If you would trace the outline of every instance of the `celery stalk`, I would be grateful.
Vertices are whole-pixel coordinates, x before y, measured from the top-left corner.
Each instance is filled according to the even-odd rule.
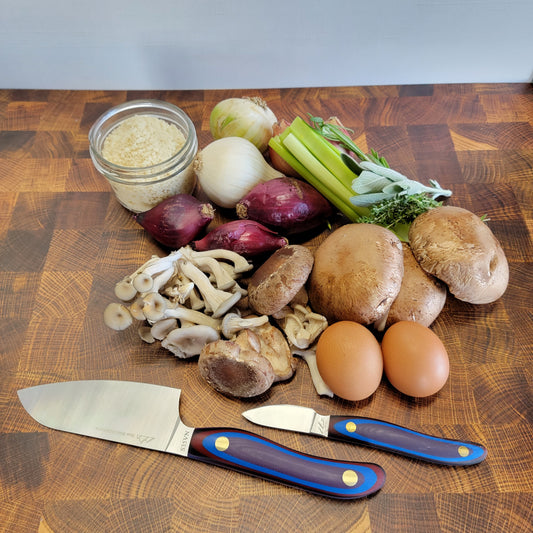
[[[347,187],[353,195],[353,191],[351,191],[351,185],[353,181],[358,175],[351,171],[343,161],[338,150],[300,117],[296,117],[288,129],[305,145],[308,149],[335,177],[339,181]]]
[[[306,147],[293,133],[288,133],[283,141],[283,145],[306,170],[307,172],[301,174],[304,178],[352,221],[357,221],[359,216],[367,214],[367,209],[350,204],[349,198],[353,196],[353,191],[340,182]],[[299,172],[298,168],[292,167]]]

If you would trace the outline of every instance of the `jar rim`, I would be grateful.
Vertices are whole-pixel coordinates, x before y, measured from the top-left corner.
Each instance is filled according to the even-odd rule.
[[[148,173],[156,173],[164,172],[166,168],[183,154],[187,155],[197,142],[195,126],[189,116],[179,107],[171,103],[155,99],[135,99],[112,107],[99,116],[90,129],[88,135],[90,152],[95,158],[115,172],[131,174],[131,179],[137,171],[141,171],[143,176]],[[124,166],[110,161],[104,157],[96,143],[97,134],[108,121],[115,118],[117,123],[104,135],[101,141],[102,145],[109,134],[126,119],[137,114],[157,116],[157,110],[167,111],[184,121],[188,131],[184,143],[176,153],[161,162],[148,166],[138,167]],[[123,119],[116,118],[127,111]],[[169,117],[159,117],[165,120]]]

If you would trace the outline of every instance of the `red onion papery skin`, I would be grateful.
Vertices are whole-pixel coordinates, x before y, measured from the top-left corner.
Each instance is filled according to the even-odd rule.
[[[135,220],[157,241],[161,244],[172,249],[177,249],[190,243],[209,223],[214,217],[214,207],[210,204],[201,202],[192,195],[184,194],[177,194],[163,201],[148,211],[134,215]]]
[[[254,221],[244,220],[235,220],[223,224],[212,230],[202,239],[193,242],[192,245],[197,251],[203,251],[217,249],[224,249],[236,252],[246,257],[250,257],[273,251],[286,245],[288,242],[286,238],[282,237],[273,231]]]
[[[253,220],[265,225],[283,234],[295,234],[310,230],[325,224],[328,217],[333,214],[333,208],[329,201],[314,188],[304,181],[289,177],[282,177],[273,179],[257,185],[236,204],[236,211],[239,218]]]

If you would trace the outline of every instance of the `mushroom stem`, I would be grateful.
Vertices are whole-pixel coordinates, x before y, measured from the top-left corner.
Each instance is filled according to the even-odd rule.
[[[233,263],[235,273],[242,273],[251,270],[253,266],[246,258],[235,252],[223,249],[213,249],[215,250],[203,251],[191,251],[190,256],[195,261],[197,258],[210,257],[217,259],[227,260]]]
[[[333,397],[334,394],[324,381],[319,373],[316,361],[316,350],[313,348],[305,350],[300,350],[293,347],[292,354],[302,357],[308,365],[312,380],[316,391],[319,395]]]
[[[216,288],[212,286],[207,276],[197,267],[187,260],[180,261],[180,267],[182,271],[195,285],[201,293],[207,308],[212,311],[212,316],[216,318],[220,317],[226,313],[241,297],[240,293],[229,293]]]
[[[257,316],[242,318],[236,313],[227,313],[222,320],[222,334],[228,339],[232,338],[234,334],[243,329],[248,329],[260,326],[267,323],[269,319],[267,315]]]
[[[183,320],[197,324],[208,325],[215,329],[220,329],[221,324],[221,320],[204,314],[200,312],[181,306],[177,306],[175,307],[167,308],[164,313],[164,318],[175,318],[181,321]]]
[[[151,291],[154,292],[159,292],[169,281],[175,273],[175,268],[173,264],[165,270],[154,277],[153,285]]]
[[[196,258],[192,261],[202,272],[210,272],[214,277],[217,288],[221,290],[228,290],[236,283],[234,277],[229,275],[229,274],[220,264],[215,258],[205,256],[207,257]]]

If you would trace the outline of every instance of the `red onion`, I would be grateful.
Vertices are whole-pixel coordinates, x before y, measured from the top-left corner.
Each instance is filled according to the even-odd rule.
[[[214,210],[211,204],[201,202],[192,195],[184,194],[177,194],[163,201],[148,211],[134,215],[135,220],[156,240],[163,245],[170,248],[177,249],[190,243],[214,217]]]
[[[266,225],[284,234],[294,234],[313,229],[325,223],[327,218],[334,212],[330,203],[315,189],[304,181],[288,177],[281,177],[257,185],[236,204],[237,215],[242,219],[250,219]]]
[[[244,220],[236,220],[221,225],[211,231],[202,239],[192,243],[193,247],[198,251],[202,251],[216,249],[224,249],[236,252],[246,257],[254,256],[267,252],[273,251],[286,245],[288,241],[273,231],[254,221]]]

